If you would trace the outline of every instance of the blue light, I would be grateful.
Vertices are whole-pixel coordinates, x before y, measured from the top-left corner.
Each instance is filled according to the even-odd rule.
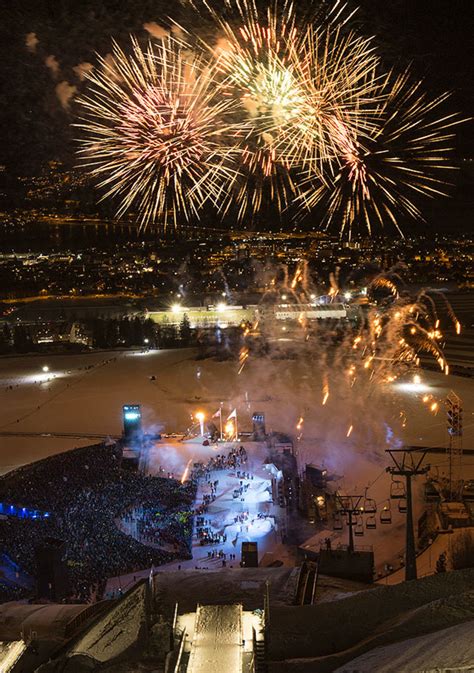
[[[125,412],[125,419],[128,420],[137,420],[139,417],[140,419],[140,414],[137,412]]]

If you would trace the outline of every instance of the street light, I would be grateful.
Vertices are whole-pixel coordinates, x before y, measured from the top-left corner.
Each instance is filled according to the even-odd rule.
[[[171,308],[172,312],[176,314],[180,312],[182,308],[180,304],[173,304]]]
[[[45,364],[42,368],[42,371],[45,373],[49,372],[49,367],[46,365]]]

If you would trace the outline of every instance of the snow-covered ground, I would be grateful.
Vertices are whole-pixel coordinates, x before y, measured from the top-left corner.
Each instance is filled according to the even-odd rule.
[[[399,384],[388,384],[374,406],[361,409],[358,417],[352,419],[353,431],[347,439],[346,409],[353,411],[356,402],[331,392],[326,405],[321,405],[322,377],[317,367],[311,370],[308,363],[290,360],[251,360],[239,376],[237,362],[195,361],[193,350],[167,350],[169,351],[95,353],[80,355],[33,356],[0,359],[0,432],[121,434],[121,405],[134,402],[142,404],[145,428],[150,431],[181,432],[191,424],[190,416],[199,409],[211,416],[223,401],[225,414],[237,406],[240,429],[249,429],[252,412],[256,410],[266,413],[267,429],[297,434],[295,427],[300,416],[304,417],[303,435],[299,445],[301,460],[321,460],[353,482],[357,477],[358,454],[364,453],[369,461],[381,465],[383,449],[400,441],[410,444],[443,444],[446,440],[445,417],[441,410],[435,417],[421,401],[424,391],[417,392],[416,387],[400,388]],[[86,444],[89,440],[1,436],[0,441],[0,468],[4,470],[80,444]],[[424,371],[420,378],[431,394],[441,401],[452,388],[463,399],[465,411],[464,428],[466,446],[474,446],[474,388],[471,380]],[[44,366],[50,367],[47,373],[41,371]]]
[[[349,492],[361,492],[369,485],[369,494],[382,508],[389,496],[390,478],[384,468],[392,463],[384,450],[405,444],[443,446],[447,441],[446,419],[442,402],[452,388],[464,403],[464,447],[474,447],[474,387],[471,380],[432,372],[420,372],[421,382],[413,386],[412,375],[405,382],[388,384],[367,394],[361,389],[348,396],[347,387],[337,385],[337,372],[330,384],[328,402],[322,405],[323,376],[317,364],[295,360],[275,360],[251,358],[239,376],[237,362],[197,361],[193,350],[112,352],[77,355],[35,356],[0,359],[0,472],[64,450],[96,441],[87,437],[51,437],[47,434],[64,433],[99,435],[120,435],[122,404],[141,403],[146,432],[181,432],[191,425],[191,415],[201,409],[210,419],[222,402],[224,415],[237,407],[240,430],[250,430],[252,412],[265,412],[267,429],[293,434],[301,468],[307,462],[322,464],[341,477],[337,486]],[[200,460],[215,450],[201,445],[170,440],[160,443],[151,451],[149,465],[151,472],[161,467],[181,476],[190,460]],[[393,524],[368,531],[357,542],[374,547],[378,566],[394,562],[402,548],[405,517],[395,509],[396,501],[391,501]],[[448,473],[447,455],[429,455],[427,462],[437,466],[440,474]],[[464,456],[463,478],[474,478],[473,456]],[[441,404],[435,416],[421,399],[427,394]],[[421,490],[423,479],[418,477],[414,485],[417,494]],[[301,416],[303,420],[302,433],[295,428]],[[12,433],[39,433],[35,437]],[[421,512],[419,496],[415,518]]]
[[[437,631],[434,633],[409,639],[383,647],[379,647],[353,660],[338,669],[333,673],[348,673],[348,671],[357,671],[357,673],[412,673],[426,672],[431,673],[453,672],[460,673],[468,673],[474,671],[474,642],[473,638],[474,621],[468,622]]]
[[[188,673],[206,673],[217,668],[228,673],[241,673],[242,669],[242,605],[222,605],[220,606],[199,606],[197,610],[193,639],[189,661],[187,668]]]

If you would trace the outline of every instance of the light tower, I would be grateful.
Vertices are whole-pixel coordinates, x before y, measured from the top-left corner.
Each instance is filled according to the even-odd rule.
[[[459,499],[462,486],[462,464],[463,448],[462,444],[463,430],[463,413],[462,402],[459,396],[451,390],[446,399],[447,417],[448,445],[447,449],[449,465],[449,496],[452,501]]]

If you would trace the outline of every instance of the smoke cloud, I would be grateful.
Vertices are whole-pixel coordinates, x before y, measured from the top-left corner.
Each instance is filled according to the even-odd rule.
[[[35,53],[39,40],[37,37],[35,32],[30,32],[26,34],[25,39],[25,43],[27,50],[31,52],[31,53]]]
[[[51,76],[55,79],[59,76],[60,67],[59,63],[54,55],[48,55],[44,60],[46,67],[50,70]]]
[[[81,62],[73,68],[74,74],[78,77],[80,81],[84,81],[88,73],[92,71],[94,67],[90,62]]]
[[[77,91],[77,87],[71,84],[65,80],[62,80],[55,88],[56,94],[64,110],[68,111],[70,106],[70,102],[73,97]]]
[[[143,28],[149,33],[149,35],[157,39],[163,39],[167,37],[169,33],[165,28],[159,25],[155,22],[148,22],[143,24]]]

